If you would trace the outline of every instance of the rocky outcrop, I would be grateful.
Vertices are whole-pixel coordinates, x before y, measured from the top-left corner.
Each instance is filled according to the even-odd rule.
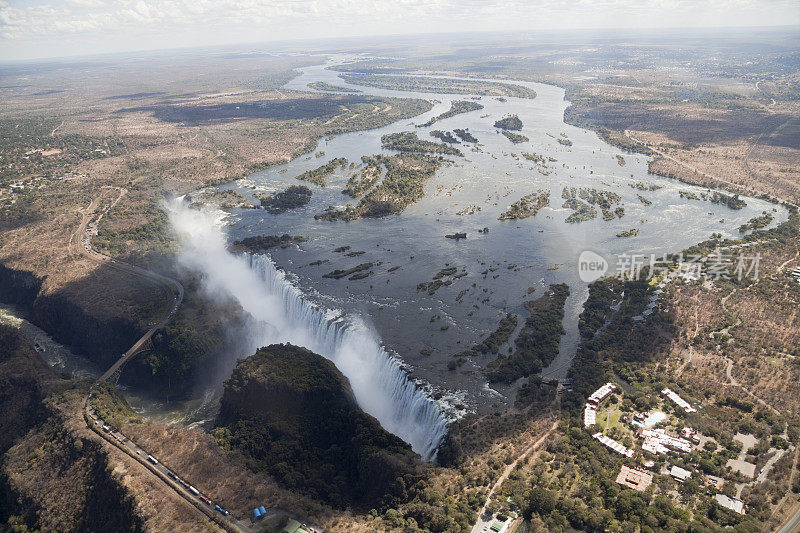
[[[217,427],[214,433],[221,445],[238,449],[251,459],[255,468],[267,471],[285,484],[339,507],[354,505],[364,509],[384,507],[405,496],[405,489],[422,477],[425,468],[407,444],[383,429],[375,419],[362,411],[357,405],[348,381],[330,361],[306,349],[287,344],[267,346],[239,363],[225,385]]]

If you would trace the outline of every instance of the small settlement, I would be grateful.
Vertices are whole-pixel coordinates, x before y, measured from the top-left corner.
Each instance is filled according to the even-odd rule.
[[[658,456],[674,457],[690,453],[700,444],[703,438],[696,429],[682,424],[681,417],[671,416],[660,410],[644,412],[624,412],[619,406],[619,398],[610,399],[618,390],[617,384],[608,382],[589,395],[584,408],[583,419],[585,428],[593,430],[592,437],[614,452],[630,460],[631,464],[623,464],[616,480],[618,484],[643,493],[651,485],[655,474],[667,475],[680,484],[695,477],[714,494],[714,500],[722,507],[739,514],[745,514],[744,504],[741,500],[716,492],[722,486],[722,479],[714,476],[704,476],[686,468],[684,463],[665,466],[655,472]],[[669,388],[664,388],[661,392],[663,399],[655,398],[653,403],[658,403],[666,411],[670,411],[668,401],[687,414],[699,412],[693,405]],[[635,462],[641,463],[641,467],[635,466]],[[635,443],[639,442],[638,453]]]

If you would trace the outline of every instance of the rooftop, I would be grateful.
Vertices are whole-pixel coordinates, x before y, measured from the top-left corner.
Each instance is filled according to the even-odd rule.
[[[744,509],[744,505],[742,501],[734,498],[730,498],[723,494],[716,494],[715,498],[718,504],[723,507],[733,511],[739,514],[745,514]]]
[[[676,393],[669,388],[665,388],[662,393],[679,406],[684,409],[684,411],[688,413],[693,413],[697,411],[686,401],[682,398]]]
[[[634,451],[628,448],[622,444],[604,435],[600,432],[593,434],[593,437],[612,450],[618,453],[627,457],[631,457],[634,455]]]
[[[616,479],[616,483],[633,489],[642,492],[649,486],[652,481],[652,474],[623,465]]]
[[[682,468],[677,466],[672,466],[670,471],[670,475],[678,481],[682,482],[691,477],[691,471]]]
[[[597,412],[592,406],[587,404],[584,413],[584,426],[589,427],[595,424],[597,416]]]
[[[607,397],[617,388],[615,384],[608,382],[595,391],[587,400],[587,403],[593,404],[597,404]]]

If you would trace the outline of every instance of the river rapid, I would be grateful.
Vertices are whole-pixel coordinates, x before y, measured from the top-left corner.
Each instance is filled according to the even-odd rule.
[[[747,206],[739,211],[706,201],[680,198],[680,190],[700,195],[709,190],[648,174],[646,156],[624,152],[601,141],[595,133],[563,123],[563,113],[568,105],[562,88],[538,83],[502,80],[536,90],[536,99],[423,93],[352,86],[371,96],[422,98],[436,103],[430,112],[374,130],[343,134],[321,140],[315,151],[221,188],[234,188],[258,204],[255,192],[274,192],[302,182],[314,190],[309,205],[276,216],[261,210],[235,210],[228,218],[230,238],[283,233],[307,236],[309,241],[288,248],[270,250],[269,257],[310,300],[326,308],[357,315],[373,327],[387,350],[405,362],[411,375],[429,384],[434,392],[472,410],[485,411],[503,407],[513,395],[514,387],[490,388],[479,369],[494,356],[472,359],[455,371],[447,370],[448,360],[495,329],[503,312],[517,313],[524,322],[523,302],[542,294],[550,283],[568,283],[571,293],[567,300],[560,354],[542,375],[564,379],[578,343],[577,320],[589,290],[577,275],[577,258],[584,249],[602,254],[614,269],[619,254],[658,254],[677,252],[718,233],[733,239],[741,236],[737,227],[766,210],[775,216],[770,228],[787,219],[786,211],[763,200],[746,198]],[[340,156],[358,164],[363,155],[395,153],[381,148],[380,137],[386,133],[414,131],[423,139],[433,140],[430,130],[468,129],[480,144],[458,144],[465,157],[452,157],[454,164],[442,168],[426,183],[426,196],[397,216],[348,222],[316,221],[313,215],[354,200],[342,194],[349,171],[336,171],[324,188],[295,180],[296,176]],[[606,222],[601,217],[578,223],[564,223],[571,210],[561,207],[563,187],[585,187],[614,192],[622,198],[625,216]],[[513,202],[540,189],[550,189],[552,201],[536,216],[521,220],[499,221],[498,216]],[[348,85],[330,67],[351,59],[337,56],[325,65],[306,67],[285,88],[308,91],[308,83],[321,81],[340,86]],[[520,116],[528,142],[514,145],[493,126],[495,121],[511,113]],[[447,265],[468,274],[431,295],[416,288]],[[381,263],[370,277],[356,281],[325,279],[322,274],[366,262]],[[484,105],[484,109],[444,119],[428,127],[414,127],[448,110],[453,100],[471,100]],[[524,159],[522,151],[556,159],[541,165]],[[354,258],[332,251],[343,245],[364,253]],[[443,236],[466,231],[467,240],[455,241]],[[657,191],[634,189],[636,183],[658,186]],[[616,234],[635,228],[639,234],[621,239]],[[474,206],[481,208],[473,214],[458,214]],[[653,204],[645,205],[636,195],[642,195]],[[570,147],[557,142],[568,138]]]

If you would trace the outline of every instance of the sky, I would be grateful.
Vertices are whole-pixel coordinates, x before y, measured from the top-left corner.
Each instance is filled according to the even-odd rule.
[[[590,28],[728,27],[800,25],[800,2],[796,0],[507,0],[492,1],[470,0],[0,0],[0,60],[18,60],[171,48],[266,42],[280,40],[428,33],[511,30],[515,31]]]

